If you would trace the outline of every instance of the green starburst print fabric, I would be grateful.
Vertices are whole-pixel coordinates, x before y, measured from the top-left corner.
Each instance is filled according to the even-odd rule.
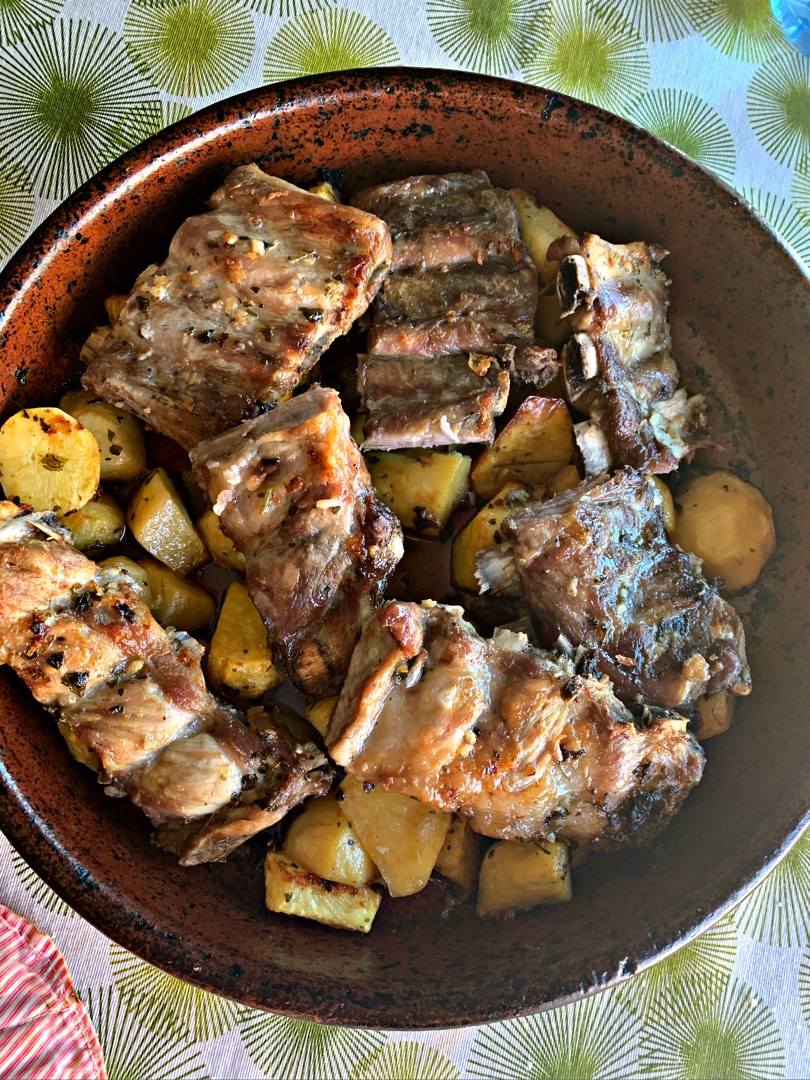
[[[788,46],[765,0],[332,0],[0,0],[0,266],[63,198],[120,153],[203,106],[268,82],[349,67],[398,64],[471,70],[547,86],[619,112],[676,146],[736,188],[810,267],[810,61]],[[300,1078],[306,1080],[621,1080],[627,1077],[694,1080],[810,1078],[810,838],[803,839],[758,889],[724,920],[666,960],[602,995],[537,1016],[452,1032],[401,1032],[329,1028],[257,1012],[190,987],[113,945],[68,908],[0,837],[0,900],[48,932],[62,949],[104,1047],[111,1080]]]

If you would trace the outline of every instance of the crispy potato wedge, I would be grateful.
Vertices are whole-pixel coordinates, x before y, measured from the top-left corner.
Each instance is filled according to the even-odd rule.
[[[267,908],[273,912],[295,915],[317,921],[333,927],[367,933],[370,929],[381,901],[380,892],[368,885],[355,886],[326,881],[282,853],[269,851],[265,860],[265,895]]]
[[[521,506],[532,500],[534,496],[534,489],[516,481],[509,481],[497,495],[486,504],[453,540],[451,563],[452,580],[460,588],[478,593],[479,584],[475,574],[477,566],[476,554],[503,541],[499,530],[503,520]]]
[[[699,557],[703,563],[703,572],[709,578],[720,577],[728,591],[736,592],[753,584],[777,545],[771,507],[760,490],[729,471],[719,470],[693,479],[677,494],[674,540],[683,549]]]
[[[146,570],[133,560],[125,556],[119,556],[110,557],[100,561],[99,566],[109,569],[114,570],[130,580],[133,585],[139,590],[144,603],[151,609],[151,595],[148,576]]]
[[[331,716],[338,699],[335,695],[317,702],[307,707],[306,712],[306,717],[309,722],[319,733],[323,737],[325,737]]]
[[[538,271],[541,280],[545,285],[555,282],[560,262],[546,258],[551,243],[565,235],[576,237],[575,231],[568,226],[547,207],[538,204],[534,197],[520,189],[511,189],[510,193],[517,207],[521,236]]]
[[[540,293],[535,314],[535,330],[539,343],[551,347],[558,348],[570,338],[572,333],[571,316],[561,317],[559,302],[555,291]]]
[[[476,912],[481,917],[507,915],[542,904],[552,904],[570,900],[572,895],[567,844],[560,842],[545,841],[539,842],[497,841],[487,852],[481,865]]]
[[[526,399],[500,433],[491,447],[485,449],[475,462],[470,477],[474,490],[481,500],[491,500],[509,480],[537,486],[545,484],[566,465],[572,462],[575,450],[573,423],[566,403],[560,399],[532,396]]]
[[[377,868],[366,852],[344,814],[334,794],[309,800],[303,811],[291,824],[284,841],[283,850],[293,860],[304,865],[324,879],[354,886],[371,883],[378,877]]]
[[[154,560],[144,559],[138,563],[145,571],[148,579],[151,611],[160,624],[190,633],[197,632],[207,626],[213,616],[216,606],[212,597],[201,587],[177,575],[168,567]]]
[[[426,536],[438,536],[451,514],[467,495],[471,461],[466,455],[457,452],[445,453],[428,450],[372,452],[365,457],[374,487],[379,499],[391,508],[406,528],[415,530]]]
[[[702,724],[695,734],[699,741],[703,741],[728,730],[732,723],[736,696],[726,691],[721,691],[716,694],[699,698],[695,704],[701,716]]]
[[[342,201],[336,188],[328,181],[324,180],[308,188],[310,193],[321,197],[339,205]]]
[[[366,785],[355,777],[347,776],[339,786],[343,796],[340,806],[366,851],[373,860],[393,897],[410,895],[424,888],[433,870],[453,815],[429,807],[409,797],[385,791],[372,785]]]
[[[59,515],[59,520],[71,530],[74,546],[80,550],[87,551],[113,546],[121,541],[126,530],[124,513],[116,501],[108,494],[99,492],[80,509]]]
[[[468,821],[459,814],[453,816],[435,865],[435,871],[452,882],[462,897],[471,896],[478,878],[481,859],[481,836],[470,828]]]
[[[97,491],[100,479],[101,454],[95,437],[82,423],[59,408],[40,407],[21,410],[9,418],[0,429],[0,478],[6,498],[19,500],[36,510],[63,513],[82,508]]]
[[[656,475],[652,475],[651,478],[655,484],[662,498],[662,511],[665,531],[670,538],[674,535],[676,524],[676,518],[674,502],[672,494],[669,488],[663,479]]]
[[[244,575],[246,567],[246,560],[244,555],[236,549],[232,541],[223,531],[220,518],[210,509],[206,509],[196,521],[196,528],[214,561],[225,568]]]
[[[184,576],[197,567],[208,561],[208,551],[193,525],[174,484],[165,469],[159,468],[149,473],[130,502],[127,514],[127,522],[135,538],[149,554],[163,562],[177,573]]]
[[[101,454],[100,476],[102,481],[122,482],[134,479],[142,473],[147,465],[142,425],[139,420],[130,414],[104,401],[95,394],[85,391],[73,391],[64,395],[60,401],[60,407],[75,418],[93,433],[98,443]]]
[[[211,643],[207,664],[208,678],[215,689],[227,691],[247,700],[257,698],[283,680],[274,666],[265,626],[245,586],[233,581],[227,589]]]

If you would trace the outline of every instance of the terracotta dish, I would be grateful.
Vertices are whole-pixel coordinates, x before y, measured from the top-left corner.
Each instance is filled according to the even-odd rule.
[[[256,161],[296,183],[312,183],[318,169],[342,169],[347,190],[417,172],[486,169],[495,185],[527,187],[576,228],[593,230],[613,241],[654,240],[668,248],[675,350],[689,387],[709,394],[716,448],[702,459],[729,466],[762,487],[774,508],[780,547],[757,586],[744,599],[755,690],[740,705],[732,730],[707,744],[707,775],[670,828],[651,847],[591,862],[576,876],[574,902],[483,925],[467,907],[442,918],[442,890],[432,887],[413,899],[385,902],[370,936],[351,934],[264,911],[260,844],[228,863],[184,869],[151,845],[145,818],[127,801],[104,798],[91,772],[72,761],[54,725],[7,669],[0,671],[0,824],[23,855],[58,893],[104,933],[155,965],[211,991],[295,1017],[355,1025],[434,1027],[488,1021],[542,1009],[608,986],[666,955],[727,911],[776,863],[810,818],[810,699],[807,481],[810,283],[774,235],[731,189],[654,137],[596,108],[539,89],[465,74],[390,70],[322,76],[262,89],[209,108],[139,146],[87,184],[40,228],[8,268],[0,284],[0,374],[4,417],[24,404],[53,402],[57,386],[76,368],[79,343],[103,317],[103,296],[126,289],[145,264],[160,259],[174,230],[237,164]]]

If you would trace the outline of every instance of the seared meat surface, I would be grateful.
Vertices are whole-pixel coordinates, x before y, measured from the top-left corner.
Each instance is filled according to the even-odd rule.
[[[537,839],[551,835],[599,850],[646,841],[667,823],[702,775],[703,755],[681,716],[650,710],[639,723],[613,694],[608,680],[576,676],[570,662],[531,648],[525,636],[501,629],[492,640],[482,639],[464,619],[459,608],[393,602],[380,609],[365,626],[326,737],[332,758],[358,778],[416,798],[432,806],[467,815],[473,829],[486,835],[508,839]]]
[[[358,388],[367,414],[364,446],[379,449],[493,441],[495,419],[505,408],[510,374],[542,387],[557,373],[556,354],[534,347],[533,324],[538,294],[537,273],[520,239],[516,209],[509,193],[492,187],[484,172],[439,176],[419,176],[374,187],[355,196],[355,204],[387,221],[393,237],[392,273],[386,279],[374,305],[366,357],[361,358]],[[401,372],[409,373],[395,404],[378,390],[399,383]]]
[[[107,336],[84,376],[85,386],[131,412],[188,448],[287,398],[333,340],[367,309],[390,262],[391,240],[385,223],[357,208],[341,205],[301,190],[250,165],[237,168],[210,200],[211,211],[186,219],[173,238],[166,262],[138,282],[111,334]]]
[[[678,388],[679,374],[672,352],[667,312],[669,283],[658,265],[667,252],[641,242],[615,246],[595,235],[586,235],[579,245],[568,236],[552,245],[548,257],[562,258],[556,286],[563,314],[571,316],[573,335],[562,351],[563,368],[570,402],[591,418],[580,430],[581,449],[590,474],[626,465],[648,473],[665,473],[675,469],[682,458],[708,441],[703,397],[688,398],[685,389]]]
[[[202,648],[189,636],[165,630],[156,622],[128,577],[98,566],[67,544],[68,532],[50,515],[23,513],[10,502],[0,506],[0,658],[22,678],[38,702],[58,715],[60,727],[74,755],[97,768],[109,794],[128,794],[158,828],[156,839],[176,852],[184,866],[223,858],[246,838],[278,821],[288,809],[309,795],[327,792],[334,774],[325,757],[313,744],[300,748],[261,710],[253,710],[249,723],[206,691],[201,668]]]
[[[274,410],[216,438],[199,444],[191,455],[197,478],[231,539],[247,558],[247,587],[268,628],[277,657],[296,687],[309,697],[320,698],[337,692],[344,678],[362,623],[378,600],[403,551],[401,527],[392,512],[376,499],[365,463],[350,433],[349,422],[336,391],[315,387]]]
[[[748,694],[750,686],[743,627],[736,611],[701,574],[699,561],[669,543],[664,529],[661,496],[653,480],[627,469],[613,477],[590,480],[547,501],[529,504],[506,519],[500,529],[508,542],[478,555],[480,582],[500,593],[523,592],[540,645],[549,649],[563,642],[587,650],[586,660],[611,678],[619,698],[630,704],[647,704],[669,708],[688,707],[699,696],[728,689],[737,694]]]

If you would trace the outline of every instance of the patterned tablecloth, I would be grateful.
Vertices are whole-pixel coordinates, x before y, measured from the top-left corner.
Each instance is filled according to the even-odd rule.
[[[77,0],[0,0],[0,256],[5,261],[33,227],[86,178],[147,135],[213,101],[265,83],[303,74],[358,66],[405,63],[499,74],[571,93],[630,117],[672,142],[729,181],[755,205],[805,262],[810,263],[810,61],[787,45],[764,0],[404,0]],[[810,843],[808,836],[736,912],[671,959],[613,991],[541,1016],[459,1031],[425,1034],[327,1028],[255,1012],[190,988],[113,945],[67,908],[0,838],[0,900],[51,934],[62,950],[102,1041],[112,1080],[170,1077],[542,1078],[578,1077],[810,1077]]]

